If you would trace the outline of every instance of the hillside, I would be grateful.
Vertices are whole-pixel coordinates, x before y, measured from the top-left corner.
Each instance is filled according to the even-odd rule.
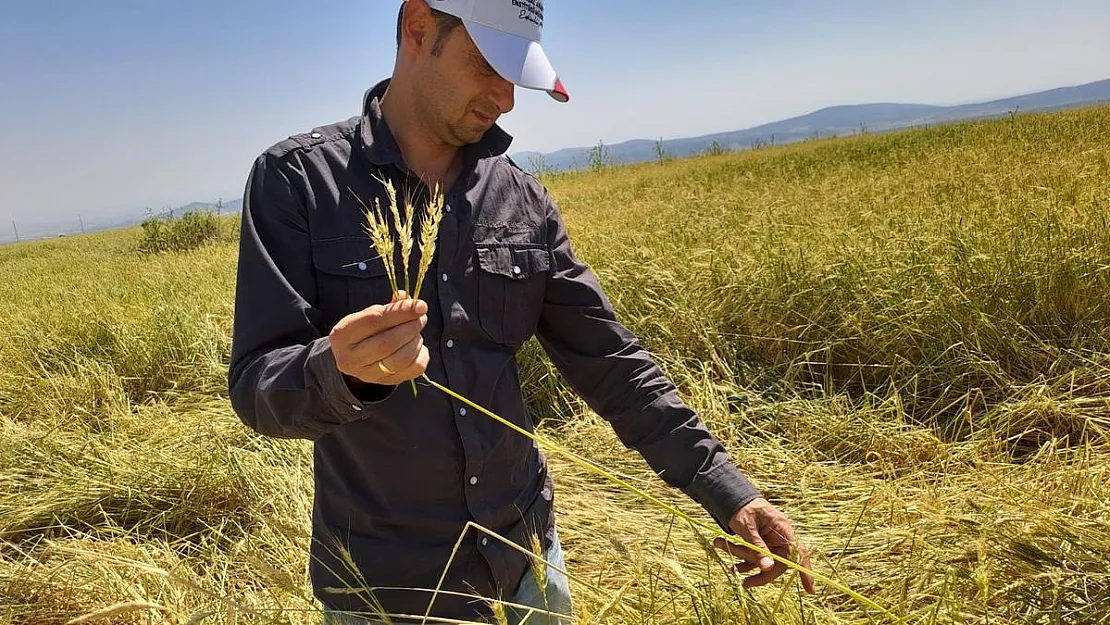
[[[865,132],[877,132],[956,121],[1004,116],[1013,113],[1064,109],[1110,101],[1110,79],[1079,86],[1061,88],[982,103],[947,107],[916,104],[880,103],[829,107],[801,116],[742,130],[664,141],[663,146],[668,155],[680,157],[706,152],[715,143],[727,150],[742,150],[760,146],[791,143],[817,137],[845,136]],[[589,167],[591,147],[565,148],[548,154],[525,152],[514,154],[514,159],[523,166],[533,168],[539,163],[557,171]],[[606,154],[613,163],[631,163],[656,160],[656,141],[634,140],[605,147]]]
[[[857,625],[882,623],[1001,625],[1110,622],[1110,299],[1110,106],[794,144],[759,150],[547,177],[578,253],[593,268],[619,314],[759,488],[793,519],[821,575],[878,605],[877,609],[825,582],[814,597],[800,594],[790,574],[766,589],[742,590],[740,574],[705,542],[710,535],[560,455],[564,448],[620,473],[629,482],[702,522],[707,514],[662,480],[565,384],[533,341],[519,355],[529,410],[550,442],[556,505],[579,624]],[[111,623],[316,623],[306,575],[313,460],[311,443],[256,436],[234,416],[225,394],[236,262],[234,241],[172,254],[141,254],[135,229],[0,247],[0,421],[0,622],[24,625],[63,623],[94,613]]]

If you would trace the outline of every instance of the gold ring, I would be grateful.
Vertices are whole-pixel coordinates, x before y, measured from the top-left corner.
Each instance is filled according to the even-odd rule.
[[[389,369],[384,363],[384,361],[378,361],[377,364],[378,369],[385,375],[390,376],[396,375],[396,372]]]

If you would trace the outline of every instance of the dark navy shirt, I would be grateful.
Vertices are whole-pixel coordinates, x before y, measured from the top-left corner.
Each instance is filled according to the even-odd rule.
[[[426,385],[376,388],[347,378],[337,370],[327,335],[342,316],[391,299],[390,284],[365,232],[363,204],[388,197],[377,178],[390,179],[400,193],[421,204],[428,191],[408,169],[380,110],[386,80],[367,92],[361,115],[280,142],[257,157],[248,179],[243,210],[229,387],[232,405],[243,422],[265,436],[314,440],[314,502],[310,573],[316,595],[327,608],[369,610],[366,593],[333,592],[345,588],[434,588],[466,523],[475,522],[527,548],[534,533],[550,546],[554,491],[544,456],[533,442]],[[575,256],[562,217],[544,186],[504,155],[512,139],[496,125],[466,151],[464,171],[448,194],[435,257],[420,296],[429,303],[429,321],[423,335],[431,355],[429,377],[530,431],[534,425],[524,403],[515,352],[534,335],[565,379],[664,480],[698,501],[723,528],[735,511],[760,494],[730,461],[723,447],[686,404],[634,336],[618,321],[593,272]],[[471,531],[464,540],[446,579],[444,590],[510,597],[529,564],[526,558],[497,541]],[[422,592],[383,590],[374,596],[389,613],[423,614],[431,595]],[[462,619],[489,614],[484,603],[440,595],[432,615]],[[354,576],[340,555],[345,550],[359,570]]]

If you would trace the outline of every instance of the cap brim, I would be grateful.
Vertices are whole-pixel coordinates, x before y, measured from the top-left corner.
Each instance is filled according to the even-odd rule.
[[[569,102],[569,95],[553,68],[540,44],[527,38],[514,35],[476,23],[464,20],[465,26],[475,44],[494,70],[508,81],[525,88],[545,91],[559,102]]]

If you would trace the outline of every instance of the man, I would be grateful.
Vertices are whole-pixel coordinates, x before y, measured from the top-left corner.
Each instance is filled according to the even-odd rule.
[[[528,548],[538,535],[547,559],[562,567],[562,552],[553,516],[553,486],[543,456],[531,441],[422,383],[415,397],[408,383],[424,374],[524,428],[534,427],[524,407],[514,352],[534,334],[567,380],[664,479],[698,501],[723,528],[787,558],[793,535],[790,522],[747,481],[628,330],[618,322],[593,273],[574,256],[561,215],[542,185],[504,156],[511,139],[495,122],[514,107],[515,86],[543,90],[564,103],[569,98],[540,45],[544,3],[538,0],[406,0],[398,18],[398,51],[393,75],[367,92],[361,115],[278,143],[255,160],[245,194],[229,389],[234,410],[247,425],[268,436],[313,439],[315,491],[310,571],[315,593],[334,622],[372,622],[376,613],[422,617],[449,560],[443,593],[430,605],[433,617],[473,621],[489,617],[487,597],[564,614],[572,609],[567,579],[551,570],[540,589],[527,559],[495,536]],[[385,270],[364,233],[363,204],[388,201],[382,180],[390,180],[407,206],[423,206],[433,184],[446,190],[445,212],[432,269],[421,293],[394,301]],[[769,584],[785,567],[753,551],[729,546],[743,571],[759,570],[746,585]],[[450,553],[469,521],[491,532],[468,532],[453,559]],[[528,623],[563,622],[532,616]]]

